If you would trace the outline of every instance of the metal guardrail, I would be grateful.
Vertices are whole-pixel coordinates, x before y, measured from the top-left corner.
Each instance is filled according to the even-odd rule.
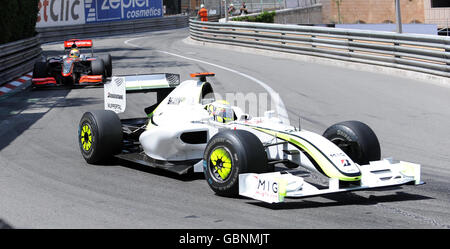
[[[106,36],[121,35],[135,33],[155,31],[179,28],[188,27],[188,16],[181,16],[171,16],[159,18],[138,19],[131,21],[120,21],[100,23],[66,26],[42,28],[37,28],[36,30],[40,35],[40,39],[42,43],[48,42],[65,40],[75,38],[89,38],[101,36]]]
[[[8,82],[28,72],[32,71],[35,61],[39,59],[41,54],[41,50],[38,36],[34,36],[34,37],[0,45],[0,85]]]
[[[357,30],[291,25],[239,22],[214,23],[190,20],[190,36],[194,40],[263,49],[314,56],[318,56],[333,59],[385,66],[431,74],[446,77],[450,76],[450,37],[425,35],[403,34],[388,32]]]

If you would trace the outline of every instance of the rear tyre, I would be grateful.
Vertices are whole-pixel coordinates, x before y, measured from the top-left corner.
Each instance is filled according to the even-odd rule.
[[[353,161],[361,165],[367,164],[371,161],[375,161],[380,160],[381,154],[380,144],[377,137],[371,128],[367,125],[359,121],[345,121],[332,125],[324,132],[323,136],[330,140],[343,150]]]
[[[112,58],[110,54],[103,54],[98,56],[104,63],[106,73],[106,77],[111,77],[112,75]]]
[[[98,110],[84,113],[79,123],[78,136],[78,140],[81,153],[85,160],[90,164],[98,164],[106,161],[116,154],[120,153],[122,146],[122,133],[121,122],[117,114],[112,111],[106,110]]]
[[[264,173],[273,171],[273,166],[269,166],[267,162],[267,155],[261,141],[253,133],[243,130],[228,130],[218,133],[210,139],[205,150],[203,159],[204,161],[204,173],[208,184],[215,193],[222,196],[237,196],[239,192],[239,174],[246,173]]]

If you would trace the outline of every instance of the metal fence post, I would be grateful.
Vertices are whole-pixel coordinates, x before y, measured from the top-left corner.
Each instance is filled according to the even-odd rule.
[[[225,15],[225,22],[228,22],[228,5],[227,0],[224,0],[225,6],[224,5]]]
[[[446,48],[445,51],[447,53],[445,57],[447,62],[446,65],[449,66],[450,66],[450,55],[449,57],[450,52],[450,48]]]
[[[397,30],[398,33],[402,33],[402,26],[401,15],[400,4],[400,0],[395,0],[396,14]]]
[[[354,52],[354,50],[349,48],[351,47],[351,42],[353,42],[353,39],[349,38],[351,39],[348,39],[348,42],[349,52]]]

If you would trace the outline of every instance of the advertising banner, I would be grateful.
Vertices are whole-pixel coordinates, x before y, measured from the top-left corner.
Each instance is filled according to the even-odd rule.
[[[106,22],[139,19],[144,18],[163,17],[163,9],[162,0],[39,0],[38,6],[39,8],[38,18],[36,26],[37,28],[45,27],[75,25],[83,24],[87,23]]]
[[[39,9],[36,27],[44,27],[59,26],[70,25],[85,24],[85,19],[84,0],[39,0],[38,7]]]
[[[159,17],[163,17],[162,0],[84,0],[85,4],[85,9],[86,23],[97,22],[107,22],[121,20],[128,20],[144,18]]]

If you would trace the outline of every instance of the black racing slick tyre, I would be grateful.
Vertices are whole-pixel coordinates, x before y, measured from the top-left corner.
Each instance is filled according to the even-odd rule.
[[[100,75],[104,76],[106,75],[106,71],[104,63],[102,59],[96,59],[91,62],[91,67],[92,75]]]
[[[33,73],[33,78],[44,78],[48,77],[47,67],[47,63],[45,62],[37,62],[34,64]]]
[[[344,121],[330,126],[323,134],[323,136],[334,143],[339,147],[355,162],[361,165],[367,164],[371,161],[375,161],[380,160],[381,152],[379,141],[373,130],[367,125],[359,121]]]
[[[261,141],[253,133],[243,130],[226,130],[218,133],[211,138],[206,147],[204,154],[204,173],[208,184],[215,193],[221,196],[233,197],[238,195],[239,191],[239,174],[246,173],[264,173],[273,171],[273,166],[269,166],[267,160],[267,155]]]
[[[106,77],[111,77],[112,75],[112,58],[110,54],[102,54],[97,57],[103,60],[106,73]]]
[[[88,164],[99,164],[105,162],[114,155],[120,153],[122,146],[122,131],[121,122],[117,114],[109,110],[97,110],[95,111],[91,111],[84,113],[79,123],[78,134],[78,141],[82,156]]]

